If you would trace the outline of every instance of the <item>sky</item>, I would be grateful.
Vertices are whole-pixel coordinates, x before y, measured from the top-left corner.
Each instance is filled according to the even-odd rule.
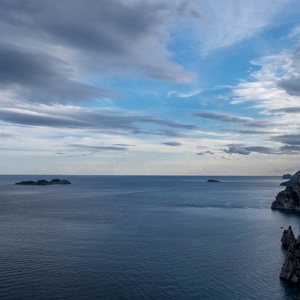
[[[285,173],[296,173],[300,168],[300,0],[205,0],[39,0],[0,0],[0,174],[139,175],[281,175]]]

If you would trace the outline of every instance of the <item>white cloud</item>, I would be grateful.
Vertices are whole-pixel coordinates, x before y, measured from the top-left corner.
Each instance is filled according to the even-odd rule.
[[[198,34],[193,33],[198,37],[203,52],[209,52],[213,50],[233,45],[241,41],[252,37],[260,31],[267,27],[281,11],[284,4],[286,4],[290,1],[284,0],[273,1],[269,0],[262,1],[258,0],[245,1],[243,0],[229,0],[225,1],[213,0],[205,2],[199,2],[199,8],[201,9],[203,17],[199,19],[199,27],[197,28]]]
[[[167,97],[169,98],[175,96],[179,98],[190,98],[197,95],[201,93],[202,90],[200,89],[195,89],[197,90],[193,90],[185,92],[179,92],[175,90],[170,91],[167,93]]]
[[[300,36],[300,25],[296,25],[291,31],[289,35],[288,34],[288,38],[292,39],[297,38],[299,38]]]

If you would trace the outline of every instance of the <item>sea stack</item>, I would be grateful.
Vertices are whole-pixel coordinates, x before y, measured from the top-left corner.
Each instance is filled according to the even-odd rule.
[[[282,245],[284,248],[288,248],[290,245],[295,243],[296,241],[294,234],[290,225],[287,230],[284,230],[283,234],[281,239]]]
[[[272,209],[289,210],[300,211],[300,171],[299,171],[293,175],[289,180],[281,184],[281,185],[286,186],[285,190],[282,191],[278,193],[275,200],[272,204],[271,207]]]
[[[283,247],[288,248],[287,251],[284,263],[283,264],[280,274],[280,279],[290,282],[298,284],[300,284],[300,236],[298,236],[297,240],[295,239],[291,226],[286,230],[284,230],[283,235],[281,240],[282,242]]]

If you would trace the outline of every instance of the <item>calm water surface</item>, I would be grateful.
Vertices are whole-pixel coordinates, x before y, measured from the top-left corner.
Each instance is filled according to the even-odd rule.
[[[280,243],[283,228],[292,225],[297,236],[300,223],[299,216],[270,210],[270,204],[281,189],[279,177],[218,177],[221,183],[206,183],[207,177],[111,176],[66,176],[73,184],[58,186],[16,186],[15,182],[23,180],[52,179],[54,176],[0,176],[0,299],[191,299],[273,299],[294,299],[300,292],[295,287],[286,285],[279,280],[279,274],[284,258]]]

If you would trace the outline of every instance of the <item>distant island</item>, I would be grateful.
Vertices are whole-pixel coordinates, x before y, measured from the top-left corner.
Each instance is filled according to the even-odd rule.
[[[35,181],[23,181],[15,183],[17,185],[46,185],[61,184],[59,185],[71,184],[71,182],[67,180],[63,179],[59,179],[55,178],[57,179],[53,179],[50,181],[48,181],[44,179]]]
[[[218,180],[212,179],[208,179],[207,182],[221,182]]]

